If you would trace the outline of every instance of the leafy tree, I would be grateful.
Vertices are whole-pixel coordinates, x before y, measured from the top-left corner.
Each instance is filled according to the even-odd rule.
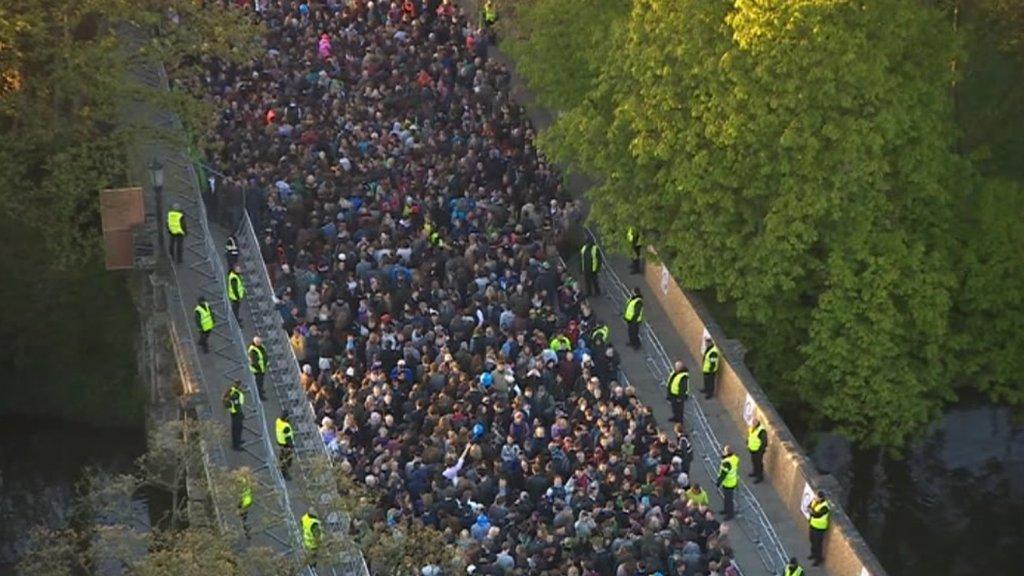
[[[1015,54],[1019,58],[1024,59],[1024,13],[1019,2],[1012,0],[973,0],[967,8],[968,12],[974,12],[993,35],[1002,49]]]
[[[1019,183],[988,179],[976,184],[978,191],[964,211],[969,216],[961,222],[958,237],[963,239],[964,245],[960,253],[961,289],[955,316],[959,347],[958,359],[962,375],[996,401],[1018,405],[1024,404],[1024,320],[1024,295],[1020,288],[1024,282],[1024,256],[1020,249],[1024,242],[1024,189]]]
[[[0,2],[0,134],[0,214],[1,274],[8,280],[0,291],[0,334],[8,344],[0,355],[12,381],[33,381],[32,387],[6,387],[0,397],[2,412],[37,413],[105,425],[137,424],[141,419],[141,393],[133,384],[138,321],[129,302],[126,278],[103,272],[98,197],[101,189],[130,185],[125,151],[139,135],[156,136],[185,144],[183,135],[133,124],[127,111],[143,101],[180,113],[188,125],[205,125],[213,110],[184,92],[165,92],[162,87],[133,81],[135,69],[161,60],[179,68],[203,55],[241,63],[249,58],[259,37],[244,11],[219,6],[233,4],[177,0],[85,0],[73,2]]]
[[[523,33],[502,45],[520,64],[518,71],[527,79],[531,88],[536,91],[542,104],[562,110],[574,108],[592,90],[600,72],[611,56],[612,43],[607,41],[613,24],[622,21],[628,13],[630,3],[626,0],[563,0],[558,2],[547,0],[535,0],[515,6],[515,30]]]
[[[127,124],[122,113],[132,100],[149,100],[190,115],[193,122],[210,114],[185,93],[166,94],[162,88],[129,81],[131,71],[146,62],[164,61],[174,66],[196,56],[206,55],[243,62],[251,55],[257,35],[241,11],[184,0],[86,0],[69,4],[12,2],[0,6],[0,130],[11,136],[0,140],[0,168],[5,176],[0,187],[0,205],[6,214],[43,232],[55,263],[68,266],[94,262],[99,254],[98,190],[128,184],[125,151],[140,127]]]
[[[755,369],[775,398],[867,445],[901,446],[909,433],[933,417],[951,393],[951,377],[943,362],[948,350],[948,313],[951,304],[950,227],[958,188],[953,178],[967,166],[953,154],[954,131],[948,90],[953,77],[949,64],[958,47],[937,9],[895,0],[843,3],[820,0],[776,0],[724,2],[637,0],[626,23],[613,25],[611,54],[589,94],[562,115],[542,144],[559,158],[606,177],[592,195],[594,220],[612,243],[622,245],[625,226],[635,224],[657,235],[658,248],[675,274],[688,288],[709,289],[718,300],[730,303],[742,323],[758,333]],[[519,51],[526,59],[545,52]]]
[[[967,47],[967,56],[963,64],[963,79],[956,85],[957,117],[963,133],[961,140],[962,151],[969,156],[979,173],[1024,182],[1024,164],[1019,160],[1024,151],[1024,135],[1018,127],[1024,122],[1024,13],[1019,2],[1012,0],[973,0],[962,4],[959,33]]]
[[[413,573],[418,573],[423,567],[431,565],[446,568],[453,568],[458,565],[455,561],[457,555],[453,546],[447,543],[442,533],[434,528],[424,525],[420,520],[405,518],[394,525],[383,530],[366,550],[366,556],[372,573],[384,576],[402,576]]]

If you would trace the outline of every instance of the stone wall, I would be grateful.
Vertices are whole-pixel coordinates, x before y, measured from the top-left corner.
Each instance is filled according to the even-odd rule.
[[[682,289],[655,257],[648,260],[645,271],[646,286],[664,308],[676,330],[694,357],[701,358],[705,328],[719,345],[723,358],[716,386],[716,397],[745,438],[748,425],[746,419],[755,414],[767,429],[771,449],[767,451],[765,461],[766,478],[787,506],[795,522],[805,526],[807,521],[801,509],[807,491],[825,490],[831,494],[839,494],[838,486],[833,478],[818,474],[790,431],[735,351],[731,351],[725,335],[696,297]],[[885,571],[838,503],[831,499],[832,506],[831,525],[825,541],[826,566],[830,574],[841,576],[885,576]]]

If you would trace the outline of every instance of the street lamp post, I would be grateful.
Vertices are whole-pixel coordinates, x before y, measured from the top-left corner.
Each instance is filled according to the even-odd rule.
[[[165,248],[163,228],[161,221],[164,217],[163,199],[164,177],[164,167],[156,158],[150,163],[149,168],[151,183],[155,195],[158,244],[160,252],[163,253]]]

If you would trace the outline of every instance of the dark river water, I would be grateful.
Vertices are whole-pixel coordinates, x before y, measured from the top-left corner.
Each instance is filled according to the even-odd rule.
[[[75,486],[88,466],[115,472],[131,471],[134,460],[145,451],[145,432],[141,429],[106,429],[39,418],[4,418],[0,421],[0,575],[13,573],[14,565],[28,543],[28,534],[33,527],[42,524],[53,527],[66,526],[70,519],[70,511],[75,493]],[[134,504],[145,508],[146,496],[140,496]]]
[[[865,454],[855,458],[849,479],[850,497],[847,509],[886,569],[893,575],[949,576],[1024,575],[1024,426],[1013,418],[1011,410],[976,404],[951,408],[921,444],[899,461]]]
[[[850,489],[847,509],[891,575],[951,576],[1024,575],[1024,426],[1013,421],[1009,410],[983,405],[952,407],[925,440],[902,460],[883,459],[873,455],[857,455],[844,478]],[[103,429],[39,419],[4,419],[0,429],[0,574],[11,573],[17,558],[26,546],[29,528],[41,523],[53,526],[67,525],[75,484],[87,466],[127,472],[146,447],[143,430]],[[135,504],[146,509],[146,496],[141,496]]]

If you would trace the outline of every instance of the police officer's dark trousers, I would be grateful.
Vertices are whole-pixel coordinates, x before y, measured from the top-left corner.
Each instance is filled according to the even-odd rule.
[[[715,383],[716,373],[712,372],[713,373],[703,373],[703,391],[705,398],[710,399],[714,396],[715,388]]]
[[[673,421],[679,423],[683,422],[685,410],[685,396],[677,396],[679,397],[672,396],[670,400],[673,416]]]
[[[723,513],[725,519],[731,519],[734,515],[734,499],[735,487],[731,488],[722,487],[724,504],[722,513]]]
[[[265,373],[254,373],[254,377],[258,392],[259,398],[265,401],[266,399],[264,388],[264,383]]]
[[[242,435],[244,416],[240,407],[238,412],[231,414],[231,424],[232,446],[234,450],[242,450]]]
[[[601,294],[599,283],[599,272],[586,271],[584,274],[585,291],[587,296],[593,296]]]
[[[203,352],[208,354],[209,350],[209,342],[208,344],[209,336],[211,331],[206,331],[200,330],[199,335],[199,345]]]
[[[640,347],[640,340],[639,335],[640,325],[640,321],[627,321],[627,329],[629,345],[637,349]]]
[[[240,316],[240,308],[241,300],[231,300],[231,307],[234,315],[240,327],[242,324]]]
[[[251,534],[250,527],[248,521],[248,515],[249,511],[248,508],[240,508],[239,514],[243,529],[244,534],[246,539],[251,539]]]
[[[641,246],[635,246],[632,248],[633,254],[631,265],[631,272],[638,275],[641,271]]]
[[[764,473],[764,468],[763,464],[764,456],[764,449],[752,452],[751,451],[752,471],[751,476],[758,482],[763,481]]]
[[[170,256],[176,263],[181,264],[183,260],[183,246],[185,235],[183,234],[169,234],[170,246],[169,245]]]
[[[808,557],[817,563],[824,561],[823,554],[823,540],[826,531],[817,529],[813,528],[809,528],[810,535],[811,555]]]
[[[279,459],[280,463],[280,470],[285,480],[290,480],[290,468],[292,464],[294,452],[293,446],[283,445],[280,449]]]

